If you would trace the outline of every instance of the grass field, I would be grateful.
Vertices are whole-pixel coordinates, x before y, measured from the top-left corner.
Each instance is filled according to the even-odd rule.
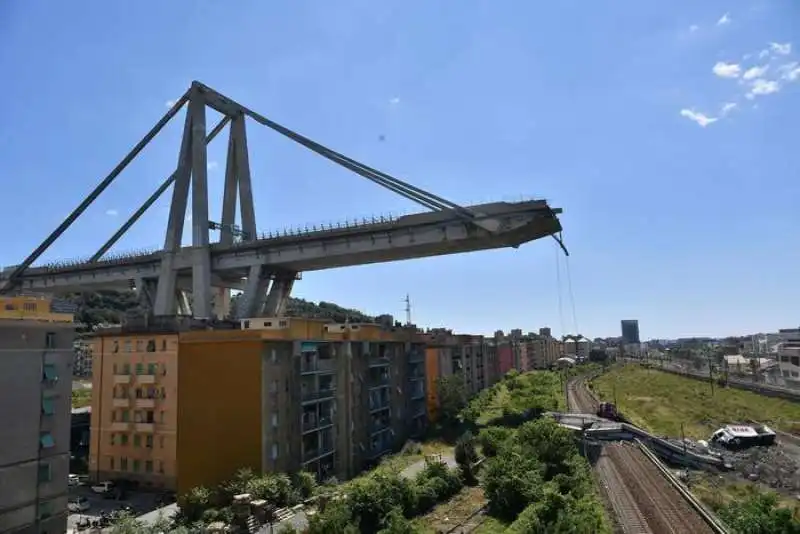
[[[681,423],[683,423],[685,436],[697,439],[708,439],[713,431],[723,425],[752,419],[770,424],[779,429],[791,430],[794,422],[800,421],[800,403],[762,396],[751,392],[730,388],[714,387],[713,397],[710,384],[632,364],[615,368],[594,380],[591,387],[604,400],[612,401],[616,398],[619,410],[635,424],[649,430],[655,434],[676,437],[681,435]]]

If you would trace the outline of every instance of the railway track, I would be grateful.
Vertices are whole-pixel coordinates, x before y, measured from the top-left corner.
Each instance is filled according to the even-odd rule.
[[[604,496],[614,513],[619,531],[625,534],[722,534],[726,532],[722,527],[695,507],[695,503],[688,500],[688,496],[679,489],[674,482],[661,471],[653,457],[642,450],[641,444],[623,443],[612,443],[606,445],[595,466],[595,470]],[[581,413],[594,413],[597,402],[587,388],[584,379],[574,379],[567,384],[569,411]]]

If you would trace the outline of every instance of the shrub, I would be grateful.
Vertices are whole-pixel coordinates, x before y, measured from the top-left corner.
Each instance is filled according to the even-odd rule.
[[[495,426],[491,426],[481,430],[478,436],[477,442],[481,446],[482,452],[485,457],[491,457],[495,456],[502,445],[513,434],[513,430],[505,427]]]

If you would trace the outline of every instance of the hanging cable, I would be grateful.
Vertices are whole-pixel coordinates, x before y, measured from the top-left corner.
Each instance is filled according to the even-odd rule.
[[[562,293],[562,288],[560,268],[560,248],[557,243],[554,248],[556,263],[557,294],[558,300],[558,310],[560,325],[562,336],[566,334],[563,310]]]
[[[570,265],[570,258],[568,255],[565,260],[568,290],[571,308],[573,323],[573,327],[576,335],[580,333],[578,325],[575,302],[574,297],[572,285]]]

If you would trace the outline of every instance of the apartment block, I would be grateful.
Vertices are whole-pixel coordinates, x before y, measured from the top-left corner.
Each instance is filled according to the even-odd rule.
[[[66,531],[70,438],[72,345],[75,337],[73,314],[54,312],[51,299],[23,296],[0,298],[0,419],[2,426],[0,445],[0,532],[61,534]]]
[[[800,328],[796,329],[783,329],[779,330],[780,340],[777,345],[777,353],[778,367],[783,378],[790,384],[795,385],[800,381]]]
[[[541,328],[538,334],[531,334],[526,344],[527,353],[526,357],[528,362],[528,370],[534,369],[536,370],[549,369],[562,354],[563,348],[561,342],[552,336],[549,328]]]
[[[424,348],[411,330],[386,328],[371,324],[336,324],[314,319],[282,318],[249,318],[235,325],[218,323],[215,327],[192,321],[170,319],[171,324],[129,325],[97,336],[94,345],[94,388],[102,391],[93,410],[90,468],[95,479],[132,479],[147,485],[176,489],[180,494],[194,486],[217,484],[243,466],[266,472],[310,471],[322,480],[331,477],[347,479],[403,443],[408,437],[421,434],[427,425]]]

